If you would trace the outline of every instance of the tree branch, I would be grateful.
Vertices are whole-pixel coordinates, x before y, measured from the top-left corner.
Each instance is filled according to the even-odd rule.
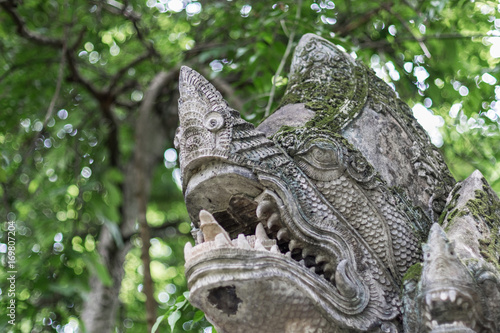
[[[15,63],[9,66],[9,68],[1,75],[0,76],[0,83],[7,77],[11,74],[17,70],[32,66],[36,67],[37,66],[51,64],[58,63],[61,61],[52,57],[50,58],[28,59],[30,60],[26,61],[21,63]]]
[[[287,47],[272,81],[272,85],[270,94],[267,105],[265,109],[265,117],[269,116],[271,107],[273,102],[276,88],[276,80],[281,73],[291,51],[295,35],[297,29],[297,25],[301,15],[302,0],[298,0],[297,9],[295,17],[295,25],[289,36]]]
[[[132,68],[141,62],[151,57],[152,55],[151,51],[146,51],[146,52],[135,59],[128,64],[121,68],[111,79],[107,89],[105,89],[109,92],[112,92],[116,87],[118,83],[118,82],[128,71],[128,70]]]
[[[431,58],[431,55],[427,47],[421,37],[416,36],[411,29],[411,28],[405,20],[397,13],[393,11],[390,5],[384,4],[385,8],[389,13],[397,18],[403,26],[413,37],[419,44],[424,54],[427,58]]]
[[[65,41],[61,39],[57,39],[49,37],[30,31],[26,26],[26,24],[22,17],[18,14],[11,2],[0,2],[0,6],[7,12],[14,22],[17,27],[17,31],[19,35],[23,37],[32,41],[37,44],[60,48],[65,44]]]
[[[484,34],[472,35],[462,35],[458,33],[449,33],[447,34],[442,34],[428,35],[421,37],[422,41],[434,40],[451,39],[470,39],[475,38],[492,37],[489,35]],[[368,48],[374,48],[381,47],[389,45],[396,43],[397,44],[404,42],[411,41],[416,41],[412,35],[408,37],[401,37],[395,38],[393,42],[390,42],[384,39],[375,41],[369,41],[358,44],[359,47]]]
[[[124,108],[128,110],[136,110],[139,103],[131,101],[125,101],[116,99],[114,104],[117,106]]]
[[[136,122],[134,156],[132,163],[132,173],[134,177],[134,197],[138,206],[137,214],[137,218],[140,228],[140,236],[142,240],[141,258],[143,263],[144,273],[144,292],[146,296],[146,316],[149,332],[151,330],[156,320],[156,310],[157,306],[154,296],[154,284],[151,276],[150,267],[150,258],[149,253],[151,233],[146,217],[147,205],[149,198],[152,171],[157,155],[161,154],[159,147],[154,143],[155,127],[158,125],[150,118],[153,116],[154,106],[161,89],[167,82],[174,80],[177,71],[172,71],[168,73],[161,72],[155,76],[147,90],[139,110],[139,114]]]
[[[388,2],[388,3],[380,5],[380,6],[369,11],[360,16],[359,15],[356,19],[352,20],[347,24],[343,26],[339,26],[339,28],[340,29],[333,31],[339,35],[339,36],[344,37],[350,33],[352,31],[358,28],[366,23],[374,16],[379,12],[385,8],[385,6],[391,6],[393,2]]]
[[[72,54],[71,55],[71,50],[67,50],[67,61],[71,76],[69,77],[69,81],[76,82],[80,84],[94,97],[99,100],[103,98],[104,93],[100,91],[96,88],[87,80],[82,76],[77,68],[75,60]]]
[[[120,15],[131,21],[137,34],[138,38],[145,47],[149,50],[152,55],[158,55],[158,54],[152,43],[146,40],[143,33],[139,27],[139,24],[141,19],[141,15],[137,12],[133,11],[130,5],[120,3],[114,0],[108,0],[104,1],[95,1],[93,2],[102,6],[107,11],[112,14],[116,15]]]
[[[44,121],[42,125],[42,129],[36,133],[36,135],[30,140],[29,147],[24,153],[22,157],[22,161],[26,161],[27,157],[31,155],[35,148],[37,142],[42,136],[46,129],[48,123],[54,111],[55,105],[59,97],[61,87],[64,73],[64,69],[66,61],[66,57],[67,45],[65,41],[62,46],[61,58],[58,71],[58,75],[56,83],[56,87],[45,116]],[[65,33],[68,34],[68,29],[65,29]],[[11,179],[12,182],[17,176]],[[18,169],[17,174],[22,169]]]
[[[62,48],[61,60],[59,66],[57,82],[55,91],[48,108],[43,124],[43,128],[45,128],[52,115],[54,111],[55,104],[59,96],[62,83],[63,79],[64,70],[66,61],[67,42],[67,38],[65,38]],[[65,30],[65,36],[67,37],[69,33],[67,27]]]

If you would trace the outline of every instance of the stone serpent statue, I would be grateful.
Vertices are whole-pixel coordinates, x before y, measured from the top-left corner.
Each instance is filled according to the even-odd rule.
[[[239,112],[231,108],[213,86],[195,70],[183,66],[180,73],[179,125],[174,142],[179,152],[183,192],[192,223],[195,246],[188,243],[185,249],[186,271],[191,303],[203,311],[219,332],[429,332],[466,333],[500,332],[499,246],[500,200],[477,170],[464,182],[456,183],[438,151],[413,117],[410,108],[396,96],[395,92],[369,69],[326,40],[308,33],[299,42],[293,58],[288,86],[280,107],[256,128],[241,118]]]

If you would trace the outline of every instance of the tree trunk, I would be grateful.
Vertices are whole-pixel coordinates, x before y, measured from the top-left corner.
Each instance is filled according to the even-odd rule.
[[[161,72],[152,80],[141,105],[135,127],[136,141],[133,157],[124,170],[122,222],[119,226],[119,230],[122,241],[115,239],[108,227],[103,226],[99,237],[98,252],[110,274],[112,279],[112,286],[106,286],[96,275],[92,276],[90,283],[91,290],[85,302],[82,312],[82,318],[87,332],[111,332],[115,326],[119,299],[119,293],[124,272],[123,267],[125,257],[131,247],[130,240],[131,236],[138,232],[136,225],[138,221],[143,245],[141,257],[143,261],[144,271],[144,292],[147,298],[146,305],[146,314],[149,331],[156,320],[156,303],[153,296],[154,288],[149,268],[149,229],[146,219],[146,212],[153,168],[161,161],[167,137],[177,125],[177,117],[170,117],[165,124],[162,118],[169,115],[160,115],[154,112],[157,99],[161,89],[176,78],[178,71],[174,70],[168,73]]]

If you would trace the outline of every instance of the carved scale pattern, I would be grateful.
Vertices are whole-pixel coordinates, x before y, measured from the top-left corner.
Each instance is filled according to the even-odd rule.
[[[411,225],[406,216],[393,204],[395,201],[382,182],[376,175],[375,171],[362,155],[339,136],[333,136],[324,131],[298,129],[292,132],[278,133],[275,137],[276,144],[283,146],[292,157],[293,155],[306,174],[310,177],[317,188],[333,206],[357,231],[370,247],[392,272],[395,277],[400,280],[409,267],[420,260],[421,254],[418,241],[411,229]],[[328,156],[328,161],[337,160],[328,170],[324,164],[320,170],[311,163],[315,159],[314,154],[327,155],[331,151],[335,156]],[[309,145],[307,153],[301,153],[304,147]],[[325,143],[331,143],[329,152]],[[379,274],[375,273],[375,278],[379,278]],[[321,151],[318,146],[323,146]]]
[[[353,61],[351,57],[345,54],[332,44],[314,35],[309,34],[304,36],[296,50],[292,61],[288,87],[282,105],[295,101],[303,103],[310,109],[319,113],[308,125],[328,127],[334,130],[343,128],[360,113],[367,99],[366,67]],[[329,110],[324,109],[327,104]]]
[[[407,104],[398,99],[392,88],[379,78],[360,61],[356,61],[325,39],[311,34],[303,36],[294,54],[292,62],[289,84],[281,105],[297,103],[304,103],[307,108],[317,113],[305,126],[339,133],[346,128],[360,115],[364,107],[368,106],[376,112],[390,115],[396,120],[413,142],[413,146],[410,151],[415,176],[423,178],[429,186],[425,189],[431,199],[429,203],[430,209],[437,216],[442,212],[447,195],[455,183],[439,151],[429,143],[428,136],[412,115],[412,111]]]
[[[258,175],[270,174],[284,184],[295,201],[285,205],[295,205],[300,213],[292,219],[292,223],[300,223],[300,226],[291,226],[294,238],[308,246],[322,247],[339,262],[344,259],[354,260],[351,264],[351,278],[366,286],[370,297],[350,300],[352,307],[346,314],[353,315],[360,312],[359,318],[353,319],[353,323],[358,320],[365,325],[376,320],[391,320],[397,315],[399,305],[397,284],[382,260],[366,241],[347,221],[345,216],[332,208],[331,204],[318,190],[311,181],[283,151],[250,124],[241,119],[236,111],[230,109],[220,95],[213,93],[213,89],[208,82],[197,73],[191,70],[185,70],[181,76],[181,91],[180,112],[186,112],[181,117],[181,127],[177,136],[177,145],[181,152],[181,165],[184,175],[190,163],[209,156],[222,159],[232,164],[247,167]],[[352,159],[351,171],[361,177],[363,173],[363,166]],[[189,138],[198,135],[209,140],[204,141],[199,140],[197,145],[189,144]],[[220,121],[212,126],[210,119]],[[378,249],[380,245],[370,242]],[[204,91],[210,94],[207,99]],[[197,86],[205,90],[196,90]]]
[[[381,182],[374,194],[373,202],[362,193],[367,190],[359,188],[375,186],[373,180],[375,173],[367,161],[352,147],[348,156],[346,151],[351,176],[345,176],[326,182],[314,182],[312,187],[309,181],[302,173],[298,171],[296,166],[283,156],[283,152],[277,147],[252,125],[244,121],[238,115],[233,124],[233,137],[229,159],[235,163],[264,171],[276,170],[288,185],[293,194],[301,205],[301,209],[308,217],[309,223],[317,224],[320,229],[334,230],[338,223],[338,218],[317,194],[313,187],[315,185],[324,196],[323,188],[329,186],[332,191],[327,191],[326,201],[341,209],[336,213],[348,221],[359,233],[359,237],[365,241],[375,253],[364,250],[355,252],[361,254],[357,258],[360,268],[368,269],[370,276],[383,286],[386,302],[390,305],[398,296],[398,290],[394,289],[392,278],[385,272],[381,270],[376,258],[380,258],[386,267],[392,267],[391,272],[398,281],[409,267],[417,261],[421,256],[417,240],[404,222],[403,217],[396,208],[386,204],[386,199],[380,188]],[[345,231],[343,237],[352,244],[359,242]],[[380,210],[383,217],[378,216],[376,209]],[[298,142],[305,142],[301,138]],[[365,174],[365,169],[370,170]],[[390,229],[386,227],[387,222]],[[353,177],[358,178],[358,182]]]

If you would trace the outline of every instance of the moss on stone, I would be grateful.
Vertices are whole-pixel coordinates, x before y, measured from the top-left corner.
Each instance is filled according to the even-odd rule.
[[[332,132],[337,132],[346,125],[359,114],[366,102],[367,91],[366,74],[367,69],[365,65],[358,62],[355,66],[351,64],[352,77],[343,77],[340,75],[335,75],[336,68],[331,67],[331,74],[327,80],[321,81],[315,78],[311,70],[307,70],[300,74],[296,73],[290,77],[288,87],[279,107],[290,104],[302,103],[309,109],[317,113],[311,120],[306,123],[305,127],[309,128],[313,127],[328,130]],[[349,62],[346,61],[339,63],[344,66],[348,66]]]
[[[484,178],[482,178],[483,184],[482,189],[475,190],[474,199],[469,200],[463,208],[454,210],[449,218],[452,224],[452,220],[462,217],[469,214],[473,216],[475,220],[481,220],[486,223],[490,230],[490,239],[484,239],[480,240],[480,252],[485,260],[493,264],[500,269],[499,255],[500,253],[500,201],[496,195],[491,189]]]
[[[462,185],[461,184],[457,184],[452,190],[449,195],[451,198],[450,202],[445,208],[441,214],[439,218],[438,222],[441,226],[443,225],[445,221],[450,223],[452,216],[450,215],[454,215],[456,213],[455,209],[459,198],[460,198],[460,194],[457,192],[461,189]]]
[[[422,263],[417,263],[411,266],[410,266],[403,277],[402,282],[403,280],[402,286],[407,281],[412,280],[416,282],[420,280],[422,273],[423,267]]]

